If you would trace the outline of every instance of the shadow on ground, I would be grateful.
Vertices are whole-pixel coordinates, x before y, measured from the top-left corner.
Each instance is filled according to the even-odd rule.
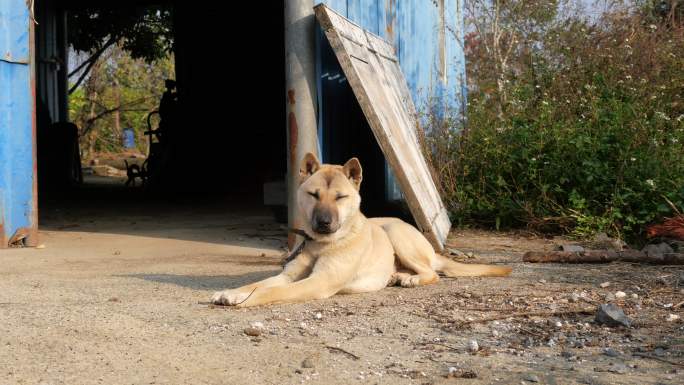
[[[166,284],[170,284],[196,290],[219,290],[235,288],[273,276],[278,274],[281,270],[273,270],[269,271],[263,271],[253,272],[237,275],[203,276],[163,274],[140,274],[120,275],[116,277],[141,279],[147,281]]]

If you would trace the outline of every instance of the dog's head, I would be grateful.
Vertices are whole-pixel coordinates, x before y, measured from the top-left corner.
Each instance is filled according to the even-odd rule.
[[[321,164],[314,154],[306,153],[300,168],[300,185],[297,192],[297,200],[301,218],[303,218],[302,229],[314,239],[320,241],[334,241],[342,238],[348,234],[352,226],[352,219],[359,213],[361,200],[359,193],[360,186],[362,179],[362,169],[358,158],[352,158],[342,166]]]

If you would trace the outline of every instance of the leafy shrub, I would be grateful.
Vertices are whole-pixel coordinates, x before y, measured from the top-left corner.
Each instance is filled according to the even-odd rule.
[[[514,49],[509,72],[502,77],[472,74],[466,121],[451,120],[445,125],[434,123],[428,139],[445,198],[454,220],[462,224],[475,223],[498,227],[527,226],[535,230],[570,232],[577,236],[587,236],[599,232],[630,238],[638,237],[646,224],[671,214],[674,207],[684,208],[684,28],[672,19],[654,18],[644,7],[615,11],[594,22],[571,16],[550,26],[532,42]],[[479,69],[485,69],[488,52],[481,50],[467,58]],[[493,79],[504,79],[505,88],[497,87]]]

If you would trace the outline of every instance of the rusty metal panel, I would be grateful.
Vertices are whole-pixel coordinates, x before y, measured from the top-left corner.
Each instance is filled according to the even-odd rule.
[[[378,36],[373,34],[321,4],[315,7],[316,16],[342,68],[381,149],[398,180],[412,214],[423,233],[437,250],[442,250],[451,226],[446,209],[441,199],[421,150],[415,130],[417,125],[415,109],[410,92],[392,45]]]
[[[0,228],[0,248],[8,246],[10,241],[23,245],[33,245],[36,241],[37,212],[36,203],[35,133],[34,72],[32,56],[33,32],[26,0],[1,0],[0,5]]]

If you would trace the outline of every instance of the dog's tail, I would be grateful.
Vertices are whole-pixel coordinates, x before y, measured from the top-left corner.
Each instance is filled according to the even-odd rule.
[[[479,264],[467,264],[459,263],[441,255],[437,254],[437,263],[436,270],[443,273],[448,277],[489,276],[508,276],[512,270],[512,268],[504,266],[487,265]]]

